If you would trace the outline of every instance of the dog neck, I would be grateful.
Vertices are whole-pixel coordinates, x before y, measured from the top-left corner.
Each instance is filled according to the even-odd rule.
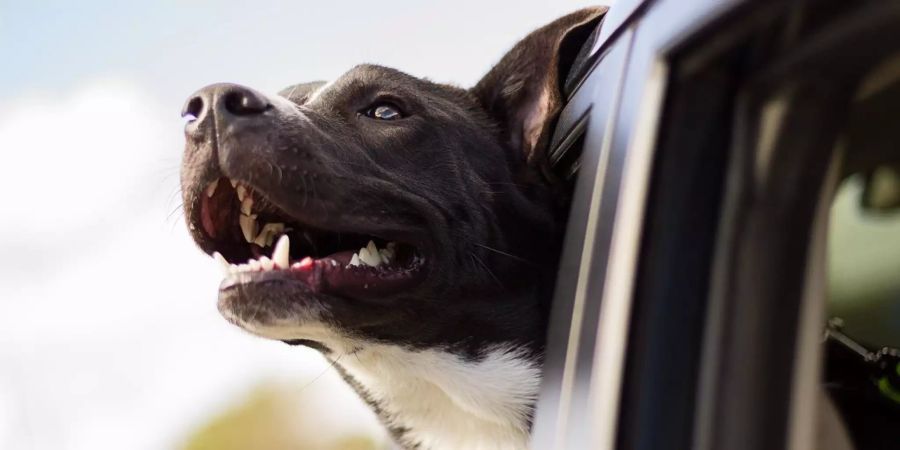
[[[410,448],[435,449],[526,449],[532,408],[537,396],[540,379],[539,363],[522,350],[504,346],[498,346],[488,350],[478,359],[468,359],[446,351],[432,349],[416,350],[383,344],[366,344],[345,354],[335,353],[333,361],[344,377],[373,408],[401,444]]]
[[[354,338],[323,324],[290,325],[276,321],[270,324],[240,322],[248,332],[261,336],[291,342],[299,337],[322,344],[317,347],[375,412],[391,432],[398,443],[406,448],[427,449],[527,449],[533,407],[537,398],[541,376],[541,363],[534,350],[522,346],[495,344],[478,352],[477,356],[466,356],[438,347],[421,349]],[[232,316],[231,321],[241,322],[239,318]]]

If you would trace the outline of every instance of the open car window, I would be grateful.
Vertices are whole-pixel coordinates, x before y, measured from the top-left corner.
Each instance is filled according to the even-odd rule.
[[[893,38],[900,27],[900,8],[892,2],[845,2],[681,1],[627,2],[613,7],[591,47],[597,56],[560,119],[555,144],[578,143],[580,158],[559,159],[569,175],[575,174],[573,202],[554,304],[544,382],[534,424],[533,448],[664,449],[884,448],[893,436],[886,431],[900,410],[900,376],[887,347],[900,345],[900,207],[898,99],[900,42]],[[851,342],[838,345],[834,336],[843,336]]]

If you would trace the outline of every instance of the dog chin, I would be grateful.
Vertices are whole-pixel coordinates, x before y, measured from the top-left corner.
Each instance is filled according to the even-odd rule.
[[[247,285],[234,285],[233,287],[220,290],[218,304],[219,312],[226,320],[252,334],[265,338],[284,341],[305,340],[318,340],[335,335],[335,330],[325,325],[327,313],[325,307],[311,295],[296,296],[296,292],[285,292],[282,286],[257,286],[261,291]],[[286,307],[287,302],[291,305]]]

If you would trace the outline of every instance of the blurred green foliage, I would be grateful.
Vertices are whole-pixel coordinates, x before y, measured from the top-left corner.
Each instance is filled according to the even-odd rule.
[[[302,395],[303,387],[288,386],[274,383],[264,383],[251,392],[243,402],[219,414],[189,436],[181,450],[382,450],[387,447],[378,443],[373,436],[335,433],[333,428],[322,427],[322,418],[317,416],[317,412],[331,405]]]
[[[845,331],[851,336],[871,345],[879,346],[886,345],[900,347],[900,210],[876,211],[863,208],[861,198],[863,190],[863,178],[857,174],[846,179],[840,187],[832,206],[828,243],[829,315],[844,318]]]

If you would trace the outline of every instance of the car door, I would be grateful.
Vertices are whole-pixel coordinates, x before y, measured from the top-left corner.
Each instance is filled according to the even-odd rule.
[[[900,5],[894,2],[791,1],[696,1],[658,0],[616,2],[591,46],[596,58],[560,119],[555,140],[559,172],[575,175],[573,200],[552,315],[544,382],[534,421],[533,448],[747,449],[814,448],[821,444],[860,445],[859,431],[844,430],[844,420],[834,413],[825,428],[818,422],[833,406],[823,389],[823,330],[830,296],[828,264],[831,204],[845,179],[895,165],[896,148],[862,139],[890,126],[895,109],[881,107],[875,125],[860,133],[859,117],[873,117],[859,96],[867,84],[881,84],[882,103],[890,105],[900,69],[890,65],[900,50]],[[893,142],[888,132],[878,142]]]

